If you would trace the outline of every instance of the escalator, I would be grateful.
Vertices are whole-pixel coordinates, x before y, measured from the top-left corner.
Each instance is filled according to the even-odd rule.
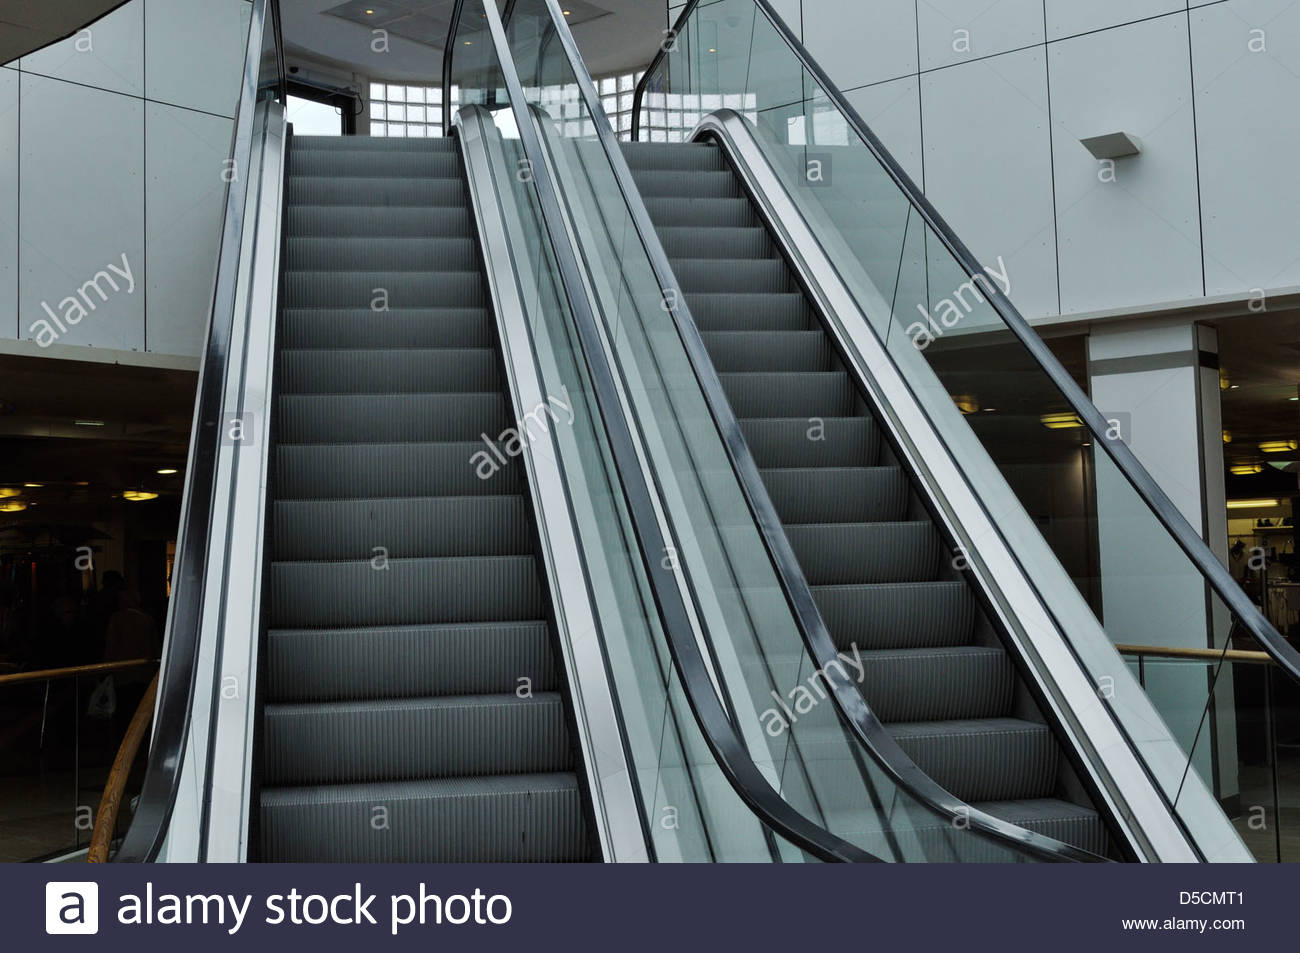
[[[475,468],[476,457],[516,420],[505,386],[456,140],[294,137],[288,151],[286,258],[270,521],[271,549],[260,806],[261,860],[366,862],[579,861],[592,858],[550,626],[550,598],[538,565],[533,518],[521,464]]]
[[[799,285],[716,144],[627,143],[624,153],[781,522],[838,651],[859,650],[866,666],[861,685],[866,701],[907,754],[935,781],[974,808],[1097,854],[1107,853],[1107,827],[1086,798],[1071,802],[1060,748],[1040,713],[1026,709],[1015,667],[982,613],[967,581],[951,569],[947,548],[822,326],[822,319]]]

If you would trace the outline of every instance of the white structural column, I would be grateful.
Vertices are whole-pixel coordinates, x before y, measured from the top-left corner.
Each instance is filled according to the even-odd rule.
[[[1181,512],[1222,561],[1227,559],[1227,529],[1217,339],[1216,330],[1184,320],[1172,322],[1125,322],[1113,328],[1095,327],[1088,340],[1088,369],[1093,400]],[[1104,622],[1108,634],[1118,643],[1197,648],[1222,647],[1229,636],[1230,620],[1220,600],[1210,594],[1202,578],[1103,453],[1097,453],[1098,538]],[[1209,718],[1202,718],[1212,667],[1196,663],[1147,661],[1144,667],[1147,692],[1186,751],[1195,744],[1195,766],[1221,799],[1231,804],[1239,797],[1231,667],[1225,667]]]

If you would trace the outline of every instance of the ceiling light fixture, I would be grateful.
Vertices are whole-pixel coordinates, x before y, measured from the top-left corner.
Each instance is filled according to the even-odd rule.
[[[1300,444],[1295,440],[1276,440],[1262,442],[1258,444],[1258,448],[1262,451],[1268,453],[1290,452],[1300,449]]]
[[[155,471],[160,475],[174,475],[178,473],[178,470],[173,468],[162,468]]]
[[[1229,500],[1226,505],[1228,509],[1267,508],[1280,506],[1280,501],[1276,499],[1245,499],[1243,500]]]
[[[76,420],[74,425],[85,427],[101,427],[105,426],[104,421],[100,420]]]
[[[13,512],[23,512],[27,507],[28,503],[18,500],[11,500],[4,502],[0,502],[0,512],[12,513]]]
[[[27,482],[23,484],[25,488],[42,488],[44,484],[33,482]]]
[[[962,414],[967,415],[975,413],[981,409],[978,401],[974,396],[968,395],[954,395],[952,399]]]
[[[1083,427],[1083,422],[1075,413],[1062,413],[1048,414],[1040,416],[1040,421],[1047,429],[1067,429]]]
[[[22,492],[21,489],[14,487],[0,487],[0,499],[6,499],[20,496]]]
[[[122,495],[125,500],[133,502],[138,502],[156,499],[160,495],[156,492],[141,490],[125,490]]]
[[[1229,472],[1234,475],[1243,476],[1256,474],[1262,472],[1263,466],[1261,463],[1246,463],[1233,465],[1229,468]]]

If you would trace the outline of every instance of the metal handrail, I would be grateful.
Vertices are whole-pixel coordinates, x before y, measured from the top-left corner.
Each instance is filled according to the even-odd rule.
[[[620,485],[631,516],[632,527],[673,661],[710,751],[737,794],[769,828],[799,848],[826,862],[877,862],[881,859],[817,826],[783,800],[751,758],[747,746],[715,690],[691,620],[691,614],[673,569],[661,560],[668,542],[659,523],[652,483],[639,462],[637,445],[629,422],[618,408],[618,393],[614,372],[603,350],[593,305],[586,293],[577,254],[566,236],[561,202],[510,51],[503,24],[493,0],[482,0],[498,61],[541,206],[543,221],[560,271],[561,285],[572,313]]]
[[[989,287],[987,298],[1004,322],[1056,386],[1141,499],[1146,504],[1235,617],[1252,634],[1270,656],[1295,681],[1300,682],[1300,651],[1285,640],[1262,614],[1122,439],[1107,437],[1110,429],[1106,419],[999,287]],[[819,85],[928,226],[971,278],[984,271],[977,260],[772,7],[768,0],[752,0]],[[652,76],[675,46],[664,44],[652,60],[633,94],[632,139],[639,139],[643,97]],[[672,34],[674,41],[701,2],[690,0],[674,24]]]
[[[838,718],[873,759],[904,791],[947,820],[1003,845],[1054,862],[1104,862],[1106,858],[1012,824],[969,806],[941,787],[912,760],[885,729],[850,679],[831,663],[839,653],[824,622],[733,411],[624,158],[573,39],[553,0],[545,0],[557,35],[568,57],[581,95],[595,118],[596,133],[603,147],[665,300],[676,303],[669,311],[722,440],[724,448],[775,569],[804,645],[830,685]]]
[[[179,774],[192,719],[192,701],[198,673],[197,660],[212,539],[208,538],[215,505],[216,463],[221,443],[225,390],[235,310],[240,255],[253,140],[253,122],[266,29],[271,29],[277,49],[277,96],[284,90],[284,66],[278,0],[253,0],[241,91],[232,133],[231,155],[237,174],[227,184],[218,263],[208,330],[196,396],[194,419],[174,571],[173,595],[168,617],[155,723],[144,782],[136,812],[114,860],[128,862],[149,862],[157,859],[178,794]]]

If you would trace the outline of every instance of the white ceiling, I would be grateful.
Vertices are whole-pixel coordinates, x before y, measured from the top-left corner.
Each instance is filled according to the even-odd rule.
[[[441,80],[442,48],[455,0],[281,0],[284,33],[290,67],[296,60],[329,64],[343,71],[378,80],[398,80],[431,85]],[[573,10],[570,27],[593,76],[636,70],[647,64],[658,48],[666,22],[666,5],[649,0],[576,0],[564,8]],[[386,52],[372,49],[375,28],[388,32]],[[470,16],[479,0],[466,0],[464,16]],[[539,0],[521,0],[520,11]]]

